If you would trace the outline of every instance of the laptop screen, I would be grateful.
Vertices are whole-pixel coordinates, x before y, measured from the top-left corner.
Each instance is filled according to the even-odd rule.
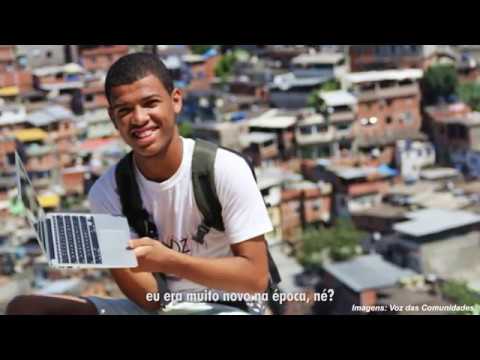
[[[25,208],[25,216],[28,223],[35,231],[41,246],[45,249],[44,237],[41,235],[40,220],[43,220],[45,214],[43,209],[39,203],[33,186],[24,167],[19,155],[16,152],[15,156],[18,194],[20,195],[20,199]]]

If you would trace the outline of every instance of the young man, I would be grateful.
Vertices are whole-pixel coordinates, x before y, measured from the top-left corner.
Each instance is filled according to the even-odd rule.
[[[128,55],[118,60],[108,72],[105,86],[110,116],[122,138],[133,150],[135,173],[144,207],[152,217],[158,231],[158,239],[141,238],[132,230],[131,248],[136,254],[139,266],[134,269],[115,269],[110,271],[119,287],[129,300],[93,298],[22,296],[14,299],[7,309],[7,313],[119,314],[136,314],[156,312],[161,308],[159,302],[147,301],[148,293],[159,293],[158,285],[153,273],[160,272],[166,274],[168,290],[173,293],[188,293],[203,292],[207,289],[221,292],[259,293],[267,289],[269,276],[267,250],[264,234],[273,229],[261,195],[246,160],[233,153],[219,148],[215,161],[215,187],[221,204],[225,232],[219,232],[213,229],[206,235],[203,245],[192,239],[203,218],[195,202],[191,178],[192,155],[196,141],[180,137],[175,118],[182,110],[182,93],[173,87],[173,82],[166,67],[153,55],[142,53]],[[92,212],[123,215],[115,178],[115,167],[111,167],[95,184],[88,195]]]

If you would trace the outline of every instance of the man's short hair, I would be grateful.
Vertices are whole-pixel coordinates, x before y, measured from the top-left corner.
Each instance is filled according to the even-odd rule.
[[[117,86],[130,84],[143,78],[149,75],[154,75],[162,84],[170,95],[174,89],[173,81],[170,72],[158,57],[149,53],[134,53],[123,56],[112,65],[107,74],[105,82],[105,92],[108,102],[111,103],[111,91],[113,87]]]

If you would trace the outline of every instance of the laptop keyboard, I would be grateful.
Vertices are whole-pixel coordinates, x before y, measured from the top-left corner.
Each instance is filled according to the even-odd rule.
[[[60,263],[85,264],[102,264],[102,259],[99,244],[95,228],[95,223],[93,217],[78,216],[72,215],[55,215],[59,244],[57,251]]]

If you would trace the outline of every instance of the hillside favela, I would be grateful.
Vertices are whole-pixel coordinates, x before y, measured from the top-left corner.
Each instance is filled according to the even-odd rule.
[[[28,294],[124,297],[108,271],[51,268],[30,225],[25,218],[25,207],[18,197],[15,160],[17,152],[21,157],[44,212],[90,212],[87,194],[96,180],[129,151],[110,119],[104,85],[107,71],[116,60],[129,53],[149,52],[163,61],[183,95],[183,110],[176,120],[182,137],[207,140],[246,155],[254,164],[258,187],[264,198],[274,230],[265,236],[281,275],[280,290],[289,296],[280,306],[285,315],[417,315],[480,314],[480,45],[81,45],[0,45],[0,314],[4,314],[8,303],[17,295]]]

